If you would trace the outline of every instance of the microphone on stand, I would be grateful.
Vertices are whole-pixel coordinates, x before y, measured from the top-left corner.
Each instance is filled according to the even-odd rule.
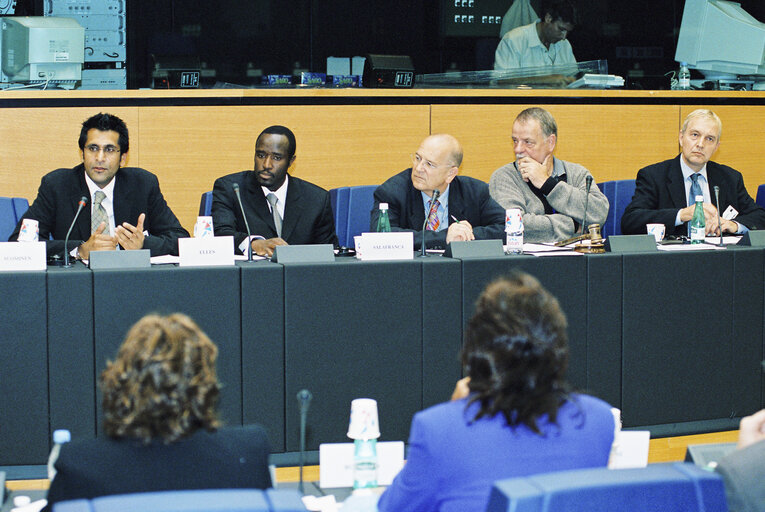
[[[82,196],[78,204],[78,208],[75,215],[73,220],[69,228],[65,237],[64,252],[64,264],[63,266],[67,268],[71,267],[69,260],[69,254],[68,245],[69,237],[77,219],[79,215],[82,210],[86,205],[88,201],[88,197]]]
[[[580,234],[585,234],[586,220],[588,205],[589,195],[593,180],[593,177],[590,175],[586,175],[586,193],[584,211],[583,219]]]
[[[420,257],[425,257],[427,256],[426,252],[425,233],[427,225],[429,215],[426,215],[425,220],[422,227],[422,235],[421,252]],[[429,205],[428,212],[432,207],[433,202],[437,200],[440,195],[440,190],[434,189]]]
[[[241,199],[240,192],[240,188],[238,184],[234,183],[232,187],[237,199],[240,210],[243,217],[247,233],[247,237],[248,243],[247,261],[252,261],[252,256],[251,235],[250,230],[246,216]]]
[[[297,398],[300,410],[300,440],[299,463],[299,490],[302,495],[304,493],[303,484],[303,473],[306,436],[306,423],[308,410],[312,399],[312,393],[306,389],[302,389],[297,394]]]
[[[715,194],[717,210],[718,224],[718,228],[720,232],[720,240],[718,245],[721,247],[723,246],[723,235],[721,223],[720,213],[719,190],[719,186],[716,185],[713,187]]]

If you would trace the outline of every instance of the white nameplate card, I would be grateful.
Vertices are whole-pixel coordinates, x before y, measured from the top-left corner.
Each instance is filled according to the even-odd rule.
[[[45,242],[0,242],[0,271],[31,271],[46,270],[47,266],[46,255],[46,246]]]
[[[221,236],[219,237],[183,238],[178,239],[179,249],[179,266],[229,266],[234,265],[234,240],[233,236]]]
[[[379,260],[393,260],[414,259],[413,240],[413,232],[376,232],[374,233],[362,233],[361,238],[362,256],[359,258],[366,261]]]
[[[320,445],[320,488],[353,487],[353,469],[354,443],[326,443]],[[379,486],[389,486],[404,464],[404,443],[400,441],[393,441],[389,442],[377,442],[376,447],[378,463],[377,482]]]

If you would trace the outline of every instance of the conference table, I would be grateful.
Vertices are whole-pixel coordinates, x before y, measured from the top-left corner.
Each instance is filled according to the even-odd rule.
[[[479,294],[488,282],[517,268],[535,275],[558,299],[569,320],[569,379],[574,388],[593,394],[622,409],[624,428],[650,429],[654,437],[737,428],[738,418],[765,406],[762,370],[765,310],[765,249],[732,246],[722,250],[535,257],[530,255],[458,259],[436,256],[408,260],[373,262],[340,257],[329,263],[278,264],[269,261],[241,262],[229,267],[183,267],[159,264],[145,269],[91,270],[79,263],[71,268],[50,267],[46,272],[0,272],[0,288],[5,316],[0,357],[0,466],[39,465],[46,461],[53,429],[68,428],[74,440],[103,434],[98,377],[108,359],[113,358],[129,327],[147,313],[183,312],[195,319],[217,345],[222,417],[227,424],[260,423],[267,428],[274,453],[290,457],[299,449],[298,390],[309,389],[313,395],[307,422],[307,450],[317,450],[320,443],[345,442],[351,399],[373,397],[378,403],[382,440],[407,440],[413,413],[447,399],[462,372],[459,355],[464,329]]]

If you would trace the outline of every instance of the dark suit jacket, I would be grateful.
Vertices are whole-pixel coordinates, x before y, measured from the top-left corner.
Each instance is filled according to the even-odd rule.
[[[679,157],[642,168],[637,174],[635,195],[625,210],[621,220],[622,233],[627,234],[645,234],[647,223],[661,223],[665,225],[667,235],[687,235],[687,222],[678,226],[674,225],[678,210],[688,206]],[[748,194],[745,188],[742,175],[732,168],[709,161],[707,165],[707,174],[713,205],[715,201],[713,188],[716,184],[720,189],[720,215],[730,204],[738,211],[738,215],[734,220],[751,229],[765,229],[765,210],[757,205]]]
[[[472,225],[475,239],[504,239],[505,210],[489,195],[488,185],[482,181],[469,177],[459,175],[450,183],[448,201],[449,224],[453,222],[452,216],[459,220],[466,220]],[[390,178],[377,188],[374,193],[375,202],[371,214],[370,230],[376,230],[379,207],[379,202],[388,203],[391,227],[392,231],[414,231],[414,248],[422,247],[422,227],[425,220],[424,206],[421,191],[414,188],[411,179],[412,168],[410,168]],[[427,231],[425,235],[427,248],[446,248],[446,230],[436,232]]]
[[[214,182],[212,209],[214,231],[216,236],[234,235],[236,250],[247,236],[245,224],[232,187],[235,182],[239,185],[243,205],[252,235],[260,235],[267,239],[277,237],[273,217],[266,199],[253,171],[243,171],[219,178]],[[336,234],[329,193],[324,189],[290,175],[282,225],[282,238],[289,244],[332,244],[336,246],[338,242]]]
[[[22,218],[33,219],[39,221],[39,239],[47,241],[48,256],[63,255],[66,234],[75,216],[80,198],[84,196],[89,198],[88,204],[83,208],[71,232],[68,246],[70,251],[91,236],[91,198],[85,179],[84,168],[81,164],[72,169],[60,169],[50,172],[42,178],[37,197]],[[145,212],[144,230],[149,233],[144,242],[144,249],[150,249],[152,256],[167,254],[178,255],[177,239],[189,236],[163,198],[156,175],[139,168],[120,168],[115,177],[114,198],[113,203],[116,226],[126,222],[136,226],[140,214]],[[17,241],[21,220],[8,240]],[[54,240],[48,240],[50,233]]]
[[[57,502],[81,498],[90,499],[101,496],[154,491],[227,488],[270,488],[271,482],[268,466],[269,445],[264,429],[256,425],[241,427],[224,427],[213,433],[199,430],[187,438],[168,444],[156,439],[147,446],[136,440],[116,439],[105,436],[63,444],[56,466],[57,473],[48,492],[48,510]]]
[[[765,512],[765,441],[761,441],[742,449],[735,450],[720,460],[715,470],[723,476],[730,512]]]

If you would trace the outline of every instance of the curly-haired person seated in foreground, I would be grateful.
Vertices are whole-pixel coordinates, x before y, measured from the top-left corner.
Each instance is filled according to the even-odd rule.
[[[415,414],[412,422],[407,463],[377,503],[380,511],[485,511],[493,482],[499,479],[567,469],[606,466],[614,436],[614,419],[608,404],[594,397],[570,392],[564,377],[568,360],[566,320],[557,300],[529,275],[518,273],[489,284],[477,301],[475,313],[468,325],[462,359],[467,378],[459,382],[451,402],[440,404]]]
[[[171,490],[219,488],[271,488],[268,464],[269,446],[264,429],[260,426],[222,427],[216,411],[220,388],[216,373],[217,347],[190,317],[177,313],[167,316],[147,315],[131,328],[114,361],[108,363],[101,376],[105,434],[94,439],[76,440],[63,445],[55,467],[57,471],[48,493],[48,508],[60,501],[126,493]]]

